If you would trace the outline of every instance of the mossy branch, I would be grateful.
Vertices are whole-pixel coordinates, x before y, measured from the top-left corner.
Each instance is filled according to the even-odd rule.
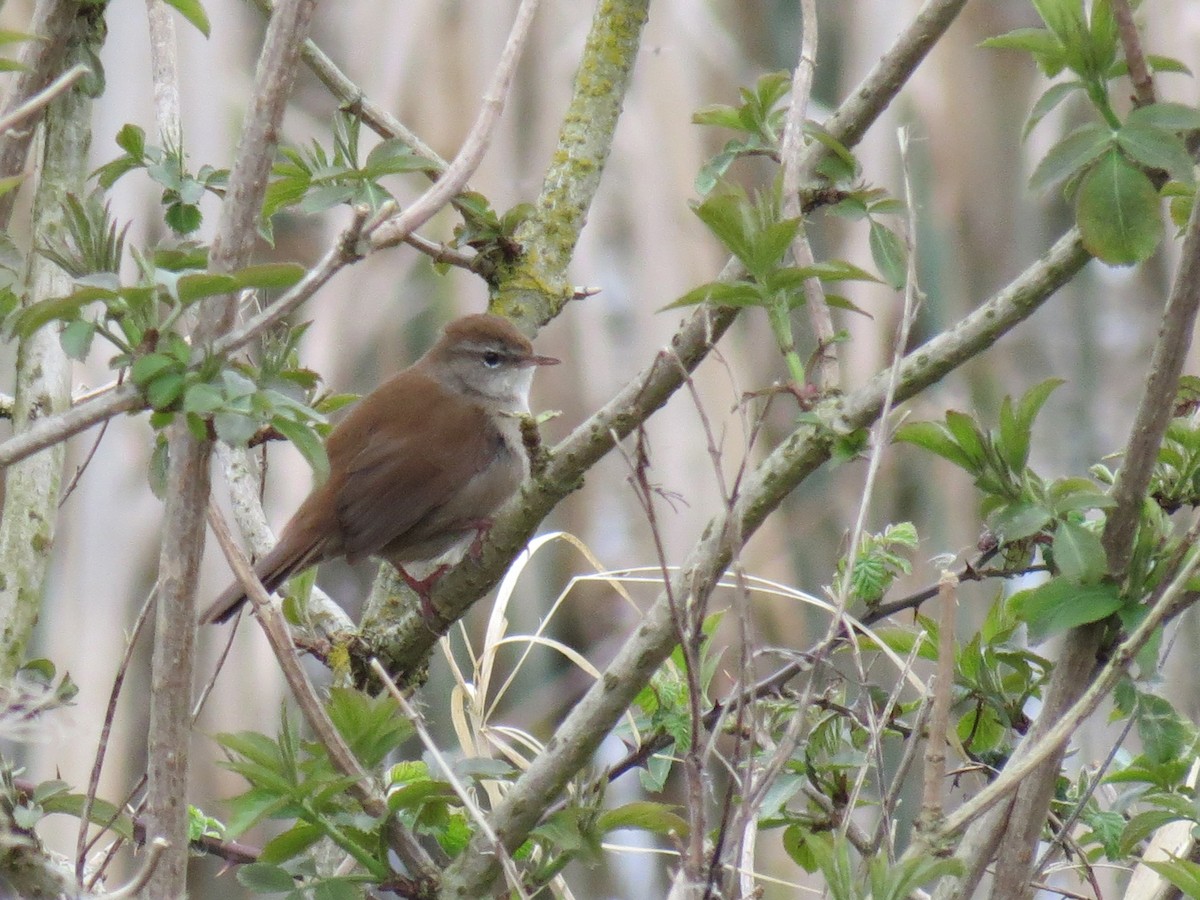
[[[493,295],[492,310],[522,322],[541,324],[555,317],[573,294],[566,272],[602,177],[631,77],[648,12],[649,0],[601,0],[597,7],[574,82],[571,99],[559,133],[557,144],[532,215],[515,234],[524,251],[520,263],[502,277]]]

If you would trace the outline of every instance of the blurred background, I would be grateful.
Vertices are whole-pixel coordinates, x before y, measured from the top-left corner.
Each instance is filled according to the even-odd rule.
[[[720,270],[725,256],[689,208],[696,171],[731,135],[689,123],[696,107],[731,102],[762,73],[794,66],[799,38],[797,3],[780,0],[657,0],[652,11],[611,158],[572,267],[572,281],[600,292],[570,306],[536,338],[538,349],[565,360],[535,384],[534,408],[562,411],[543,431],[552,445],[650,361],[683,317],[659,309]],[[1034,260],[1070,223],[1061,196],[1032,197],[1025,185],[1032,166],[1085,109],[1067,103],[1021,141],[1023,118],[1046,84],[1025,55],[977,48],[985,37],[1039,23],[1026,0],[987,0],[969,6],[856,152],[868,181],[903,197],[897,128],[909,128],[923,306],[912,339],[918,344],[970,311]],[[143,417],[115,420],[63,511],[35,651],[69,672],[82,689],[74,707],[50,717],[17,753],[29,776],[85,785],[126,633],[154,580],[162,509],[146,484],[152,433]],[[1035,429],[1034,467],[1047,478],[1079,470],[1122,446],[1175,260],[1171,244],[1136,272],[1092,266],[1032,319],[910,407],[911,417],[938,418],[948,406],[994,416],[1000,400],[1052,375],[1066,378]],[[516,0],[342,0],[319,8],[312,37],[353,80],[445,157],[452,157],[473,118],[510,24]],[[417,357],[448,318],[485,307],[484,285],[457,270],[437,275],[426,258],[403,246],[348,268],[300,312],[311,321],[302,356],[332,390],[364,392]],[[501,210],[537,196],[595,4],[546,2],[541,10],[496,138],[472,185]],[[211,40],[179,20],[185,141],[192,166],[228,166],[237,140],[263,26],[258,11],[240,0],[207,0]],[[860,504],[865,463],[851,462],[822,472],[804,484],[744,551],[746,570],[822,596]],[[967,476],[901,447],[887,452],[867,521],[872,531],[899,520],[913,520],[923,540],[905,589],[936,581],[933,555],[971,553],[980,532],[976,502]],[[239,779],[215,767],[214,733],[252,728],[274,733],[284,695],[276,665],[257,629],[243,625],[195,734],[192,801],[219,818],[227,813],[220,800],[242,790]],[[776,402],[757,446],[747,455],[744,421],[733,411],[740,395],[785,377],[763,315],[744,314],[695,378],[704,414],[712,421],[727,477],[759,457],[790,429],[794,407]],[[647,427],[653,480],[679,499],[657,510],[668,563],[680,562],[722,501],[695,402],[682,391]],[[606,568],[658,565],[649,530],[627,483],[627,463],[612,453],[543,526],[577,535]],[[914,0],[820,2],[820,44],[812,117],[820,119],[866,74],[920,5]],[[107,13],[106,94],[97,102],[92,153],[97,166],[119,154],[112,137],[125,122],[154,131],[144,3],[113,0]],[[638,614],[601,583],[575,585],[548,629],[602,667],[634,624]],[[530,660],[499,715],[544,740],[587,682],[580,673],[548,654]],[[889,360],[902,299],[881,285],[853,285],[846,294],[872,318],[837,314],[853,339],[841,348],[847,389],[864,382]],[[150,644],[143,639],[119,705],[101,795],[118,801],[143,770]],[[518,583],[508,614],[513,632],[531,631],[572,578],[594,568],[564,542],[541,549]],[[1187,0],[1151,0],[1143,5],[1147,48],[1200,70],[1200,6]],[[318,216],[283,216],[261,258],[313,263],[350,218],[345,207]],[[751,629],[763,644],[803,649],[827,624],[797,601],[755,596]],[[579,897],[653,897],[663,863],[631,853],[575,880]],[[136,247],[167,240],[158,210],[158,189],[140,172],[117,183],[112,206]],[[265,502],[273,526],[281,526],[310,488],[310,471],[290,446],[272,445]],[[300,77],[283,136],[293,145],[327,137],[337,103],[307,71]],[[811,229],[818,257],[841,257],[871,269],[866,230],[817,215]],[[323,569],[321,583],[356,616],[374,567]],[[439,658],[424,694],[436,736],[453,750],[450,723],[437,718],[450,675]],[[205,604],[231,576],[211,540],[198,596]],[[1185,75],[1165,75],[1158,80],[1160,98],[1195,104],[1198,86]],[[962,628],[977,624],[996,587],[963,589]],[[201,634],[201,675],[210,671],[228,630],[211,628]],[[79,387],[107,382],[106,355],[100,350],[76,373]],[[32,3],[12,0],[3,9],[4,28],[27,28]],[[75,821],[44,830],[55,850],[73,852]],[[68,479],[96,441],[95,429],[70,442]],[[195,897],[234,896],[240,888],[226,875],[215,893],[208,877],[197,879]],[[422,229],[433,240],[448,240],[454,219],[443,215]],[[776,833],[760,840],[760,866],[782,858]],[[420,192],[421,182],[398,179],[392,185],[402,204]],[[812,349],[803,312],[795,318],[803,357]],[[751,166],[736,172],[751,187],[770,174]],[[465,625],[476,636],[488,611],[485,601]],[[640,603],[653,599],[653,584],[629,587]],[[202,235],[211,236],[217,206],[209,201]],[[1186,618],[1182,640],[1195,647],[1194,617]],[[1175,696],[1184,712],[1197,713],[1195,697]],[[1085,763],[1105,753],[1100,743],[1080,756]],[[796,879],[795,867],[784,861],[777,873]]]

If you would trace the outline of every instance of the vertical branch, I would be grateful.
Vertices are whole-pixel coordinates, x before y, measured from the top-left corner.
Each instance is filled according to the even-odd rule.
[[[930,831],[942,817],[942,784],[945,776],[946,760],[946,742],[954,681],[955,626],[958,578],[951,571],[944,571],[939,582],[940,615],[938,629],[938,646],[937,669],[926,744],[923,797],[919,820],[920,827]],[[914,734],[913,741],[918,740],[918,735]]]
[[[72,22],[80,10],[75,0],[38,0],[29,31],[40,39],[28,41],[23,46],[20,61],[23,68],[12,75],[2,106],[5,117],[32,96],[46,87],[63,66]],[[27,122],[20,126],[5,130],[0,136],[0,178],[16,176],[24,169],[31,141],[36,130],[36,122]],[[7,228],[17,192],[10,192],[0,198],[0,228]]]
[[[0,648],[0,682],[7,683],[24,660],[26,646],[40,611],[44,581],[55,532],[65,446],[61,443],[4,470],[5,491],[0,532],[0,628],[5,640]],[[44,239],[65,231],[65,195],[82,191],[90,139],[91,99],[77,86],[55,100],[46,110],[43,157],[34,203],[32,233]],[[57,327],[50,325],[19,342],[13,420],[15,433],[25,432],[40,419],[64,411],[70,404],[70,363],[60,346]],[[33,303],[69,292],[71,280],[58,266],[35,252],[30,255],[30,290],[26,303]],[[99,42],[101,33],[87,17],[81,16],[65,26],[64,52],[77,50],[88,42]]]
[[[163,839],[168,845],[148,881],[146,897],[164,899],[184,893],[188,857],[187,790],[194,657],[193,590],[204,547],[194,534],[203,527],[203,512],[208,493],[208,455],[189,452],[187,429],[175,427],[168,436],[170,474],[164,513],[166,520],[159,564],[159,588],[151,665],[150,719],[149,723],[146,808],[147,837]],[[147,0],[152,75],[158,135],[166,147],[183,152],[179,99],[176,36],[172,14],[161,0]]]
[[[1135,101],[1138,106],[1147,106],[1156,102],[1155,90],[1153,81],[1141,43],[1129,0],[1112,0],[1112,13],[1116,21],[1131,81],[1134,89]]]
[[[210,441],[197,441],[182,422],[176,422],[169,430],[168,490],[160,558],[160,591],[156,622],[156,639],[152,668],[147,835],[165,837],[171,845],[151,878],[145,895],[152,900],[172,900],[185,894],[187,855],[187,769],[195,637],[195,584],[204,545],[205,510],[208,500]],[[213,271],[230,271],[248,263],[257,235],[256,227],[285,108],[316,0],[283,0],[270,21],[256,72],[255,89],[250,101],[210,257]],[[203,303],[192,337],[195,346],[208,345],[231,326],[236,308],[233,296],[211,298]]]
[[[781,148],[783,205],[782,214],[785,219],[799,218],[802,214],[800,196],[800,154],[803,147],[803,133],[815,67],[818,42],[818,29],[815,0],[801,0],[802,28],[798,60],[792,83],[792,91]],[[805,280],[803,286],[809,319],[817,342],[816,355],[816,370],[809,375],[812,383],[820,389],[831,389],[840,386],[839,358],[836,349],[832,316],[819,279],[812,277]],[[791,248],[796,265],[802,267],[814,265],[815,259],[803,223]]]
[[[175,14],[163,0],[147,0],[147,10],[151,52],[151,73],[155,107],[155,115],[159,136],[165,147],[182,149],[183,141],[180,105],[178,65],[176,47]]]
[[[554,317],[572,295],[565,274],[604,170],[648,14],[649,0],[601,0],[597,7],[583,53],[551,165],[546,174],[534,214],[516,234],[526,253],[517,271],[507,277],[496,293],[500,310],[524,321],[544,322]]]

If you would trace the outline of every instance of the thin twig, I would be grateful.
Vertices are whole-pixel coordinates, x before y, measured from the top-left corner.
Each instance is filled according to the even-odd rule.
[[[467,135],[459,152],[436,182],[398,216],[381,227],[371,239],[375,247],[394,246],[426,222],[461,191],[477,168],[490,145],[493,134],[509,93],[516,68],[525,45],[539,0],[522,0],[515,17],[513,25],[476,119]]]
[[[802,217],[800,155],[804,146],[804,130],[815,68],[818,42],[818,28],[815,0],[801,0],[802,27],[797,66],[793,75],[791,95],[780,152],[782,169],[783,217],[789,219]],[[811,276],[803,284],[807,312],[817,344],[815,372],[809,372],[810,382],[820,390],[830,390],[840,386],[839,363],[832,315],[819,279]],[[802,220],[792,247],[795,264],[800,267],[813,266],[815,258]]]
[[[305,42],[302,53],[304,61],[335,98],[359,117],[363,123],[383,138],[398,138],[416,153],[428,161],[437,173],[445,170],[447,164],[437,153],[397,119],[386,109],[366,96],[364,91],[339,69],[325,53],[310,39]],[[269,0],[252,0],[255,6],[269,17],[272,13],[275,5]]]
[[[23,123],[35,114],[39,113],[56,98],[63,94],[81,79],[92,71],[84,64],[76,64],[53,81],[44,89],[0,118],[0,133],[4,133]]]
[[[1143,49],[1140,35],[1134,20],[1129,0],[1112,0],[1111,9],[1116,22],[1131,82],[1133,86],[1135,103],[1140,107],[1150,105],[1156,102],[1154,83]]]
[[[155,583],[142,605],[126,643],[126,647],[114,678],[103,720],[102,728],[79,819],[80,825],[76,843],[75,873],[78,883],[83,884],[85,861],[89,844],[87,837],[92,808],[94,803],[115,717],[116,708],[139,636],[153,609],[158,587]],[[92,842],[99,838],[100,831]]]
[[[940,822],[943,810],[942,799],[946,765],[946,736],[948,732],[950,708],[953,695],[955,660],[955,616],[957,601],[957,580],[952,572],[944,571],[939,583],[940,611],[938,627],[938,643],[937,672],[933,687],[933,697],[925,755],[923,799],[918,821],[920,828],[930,832]]]
[[[169,845],[163,838],[155,838],[150,843],[141,867],[132,879],[125,885],[111,892],[107,892],[103,895],[110,900],[123,900],[140,896],[143,889],[149,882]]]

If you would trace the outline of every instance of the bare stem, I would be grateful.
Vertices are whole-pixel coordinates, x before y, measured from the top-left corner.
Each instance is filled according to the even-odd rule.
[[[948,732],[950,707],[953,695],[955,660],[955,616],[957,601],[957,579],[951,572],[945,571],[939,583],[940,615],[938,626],[938,660],[925,753],[924,790],[920,818],[921,827],[927,831],[934,829],[942,818],[942,795],[946,764],[946,736]]]
[[[801,155],[804,145],[804,128],[815,68],[818,42],[818,30],[815,0],[801,0],[802,24],[798,61],[793,77],[791,97],[781,147],[783,204],[782,213],[786,219],[801,218]],[[816,341],[816,370],[809,375],[812,383],[823,390],[839,387],[841,381],[832,315],[819,279],[813,277],[805,280],[803,286],[809,319]],[[812,266],[815,260],[803,223],[792,248],[796,265],[802,267]]]
[[[482,102],[480,111],[459,152],[437,181],[399,216],[381,226],[372,239],[374,247],[394,246],[430,219],[461,191],[482,160],[489,146],[510,90],[515,69],[525,45],[539,0],[522,0],[501,57]]]
[[[1136,100],[1138,106],[1147,106],[1156,102],[1155,90],[1152,76],[1149,69],[1129,0],[1112,0],[1112,13],[1115,18]]]

